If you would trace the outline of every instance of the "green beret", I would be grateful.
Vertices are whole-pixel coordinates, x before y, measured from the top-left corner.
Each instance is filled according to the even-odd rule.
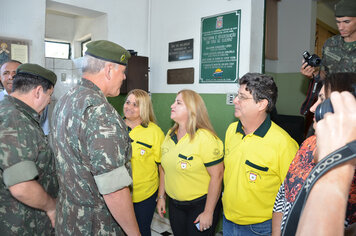
[[[356,17],[356,0],[342,0],[335,4],[335,16],[338,17]]]
[[[16,73],[17,74],[28,74],[41,77],[42,78],[51,82],[54,87],[55,83],[56,85],[57,77],[55,73],[36,64],[35,64],[25,63],[27,64],[22,64],[17,68]]]
[[[127,65],[128,61],[128,60],[131,56],[129,52],[118,44],[105,40],[97,40],[99,41],[94,41],[87,44],[87,50],[84,54],[89,55],[99,59],[116,63],[123,65]]]

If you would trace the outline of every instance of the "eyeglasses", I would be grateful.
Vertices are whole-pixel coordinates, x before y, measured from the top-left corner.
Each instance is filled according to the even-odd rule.
[[[234,97],[236,98],[240,101],[248,100],[249,99],[253,99],[251,96],[250,98],[245,96],[246,95],[240,94],[239,93]]]

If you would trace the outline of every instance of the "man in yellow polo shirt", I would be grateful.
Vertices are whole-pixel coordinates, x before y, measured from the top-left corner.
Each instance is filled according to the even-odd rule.
[[[298,149],[298,144],[280,127],[271,121],[269,114],[274,108],[277,98],[277,87],[272,77],[267,75],[256,73],[248,73],[239,80],[240,88],[239,86],[238,94],[234,100],[235,110],[234,115],[240,120],[231,124],[226,131],[224,165],[225,163],[224,180],[223,207],[224,212],[223,227],[223,232],[224,236],[253,235],[271,235],[271,220],[274,201],[279,188],[287,173],[290,163]]]

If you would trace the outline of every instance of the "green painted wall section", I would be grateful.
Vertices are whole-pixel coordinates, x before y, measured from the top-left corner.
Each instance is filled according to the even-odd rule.
[[[225,131],[230,123],[236,120],[234,117],[234,106],[226,105],[226,94],[201,94],[202,97],[207,107],[208,112],[213,126],[220,139],[224,140],[225,135]],[[154,105],[154,109],[160,126],[164,132],[168,131],[168,130],[173,124],[170,118],[170,107],[174,100],[177,94],[152,94],[152,100]]]
[[[123,115],[123,106],[125,101],[126,95],[120,95],[116,97],[111,97],[107,98],[108,100],[119,113],[122,117]]]
[[[201,94],[202,97],[207,107],[209,115],[215,130],[217,133],[220,139],[224,140],[225,132],[227,128],[230,123],[236,120],[234,117],[234,106],[230,105],[226,105],[226,94]],[[174,123],[170,118],[170,107],[175,100],[176,94],[170,94],[156,93],[152,95],[152,101],[154,109],[158,124],[165,133],[166,133],[169,129]],[[113,98],[108,98],[108,100],[118,111],[120,115],[123,115],[122,109],[126,96],[124,95],[120,95]]]
[[[276,74],[266,72],[273,76],[277,85],[278,89],[278,97],[276,105],[278,113],[286,115],[300,115],[299,111],[301,106],[305,99],[306,94],[308,87],[309,79],[306,78],[299,73],[280,73]]]
[[[277,74],[271,73],[267,73],[273,76],[278,87],[278,91],[277,110],[279,114],[292,115],[300,115],[299,112],[300,107],[305,98],[305,94],[307,90],[308,82],[300,73],[281,73]],[[229,124],[235,121],[234,112],[234,106],[230,105],[226,105],[226,94],[201,94],[202,97],[207,107],[210,118],[215,130],[220,138],[220,139],[224,140],[226,130]],[[155,113],[158,123],[162,130],[166,133],[173,124],[173,122],[170,118],[170,107],[174,100],[177,94],[155,93],[152,96],[152,101]],[[114,98],[108,98],[109,101],[118,111],[122,115],[122,110],[126,95],[120,95]]]

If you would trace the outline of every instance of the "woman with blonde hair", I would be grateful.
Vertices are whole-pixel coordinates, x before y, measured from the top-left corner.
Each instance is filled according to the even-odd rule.
[[[158,163],[160,163],[161,151],[161,145],[164,138],[164,135],[161,129],[156,125],[156,121],[151,100],[147,92],[139,89],[134,89],[128,93],[123,109],[125,118],[125,122],[128,127],[129,134],[132,141],[132,157],[131,161],[133,181],[133,195],[132,195],[135,213],[141,234],[144,236],[151,235],[151,231],[150,227],[156,205],[157,192],[159,184],[158,167]]]
[[[191,90],[182,90],[178,93],[174,103],[171,105],[171,119],[175,121],[174,126],[168,132],[162,145],[162,153],[161,162],[162,168],[160,174],[160,183],[157,206],[157,211],[162,218],[165,211],[165,193],[167,193],[169,200],[169,217],[172,230],[174,235],[214,235],[217,222],[218,222],[221,209],[221,201],[220,201],[223,172],[223,143],[217,136],[210,122],[205,104],[200,95]]]

